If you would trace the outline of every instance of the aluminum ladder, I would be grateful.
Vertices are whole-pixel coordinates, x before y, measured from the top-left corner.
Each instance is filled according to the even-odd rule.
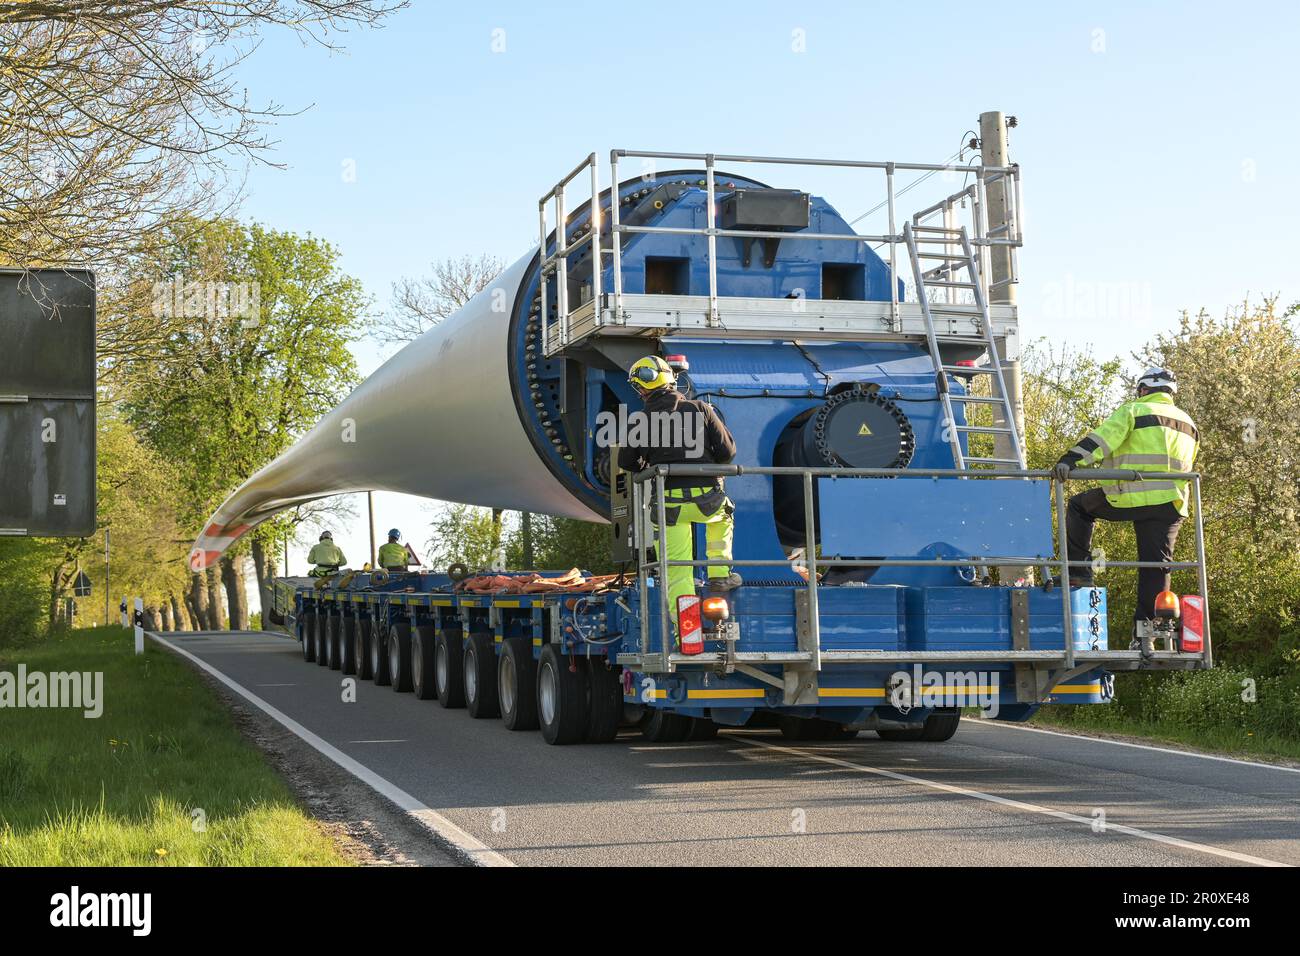
[[[986,295],[981,279],[979,263],[965,227],[927,226],[904,222],[903,233],[917,287],[929,351],[934,365],[936,384],[945,417],[945,428],[957,470],[971,470],[972,465],[1008,466],[1026,469],[1024,448],[1016,427],[1014,412],[1008,395]],[[988,366],[968,366],[944,365],[940,349],[943,343],[972,345],[972,337],[939,334],[935,325],[935,317],[946,318],[974,319],[981,327],[989,358]],[[972,456],[962,451],[961,438],[963,434],[1006,435],[1013,450],[1013,458]],[[973,406],[983,404],[1001,408],[1003,425],[956,424],[954,404]],[[990,376],[992,396],[976,396],[968,391],[953,393],[949,377],[953,373]],[[959,309],[954,303],[931,303],[929,293],[931,289],[971,292],[974,299],[974,311],[968,303]],[[926,270],[922,263],[936,260],[940,263]]]

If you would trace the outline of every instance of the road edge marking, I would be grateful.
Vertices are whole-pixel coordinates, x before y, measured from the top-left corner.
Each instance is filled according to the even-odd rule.
[[[438,812],[337,748],[197,656],[152,632],[145,632],[156,642],[196,664],[202,670],[242,696],[313,748],[396,805],[465,860],[474,866],[511,867],[517,865],[491,848]]]
[[[962,720],[997,729],[1005,729],[1030,732],[1132,748],[1252,767],[1300,774],[1300,768],[1293,767],[1174,748],[1111,739],[1083,733],[1075,733],[1021,725],[1005,721],[995,721],[974,717],[962,717]]]
[[[738,735],[727,735],[731,739],[751,745],[907,783],[1047,816],[1092,828],[1096,821],[1076,814],[993,794],[884,769]],[[1269,867],[1290,867],[1290,864],[1203,844],[1193,842],[1121,824],[1105,822],[1104,832],[1116,832],[1168,845],[1250,864]]]

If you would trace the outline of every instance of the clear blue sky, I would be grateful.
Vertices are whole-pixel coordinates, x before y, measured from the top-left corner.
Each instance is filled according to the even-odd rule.
[[[1180,309],[1221,311],[1248,293],[1300,298],[1300,271],[1290,236],[1300,219],[1293,164],[1300,140],[1294,68],[1300,14],[1295,3],[1090,3],[1086,9],[1041,3],[977,4],[731,2],[442,4],[418,0],[383,29],[345,34],[337,55],[273,33],[239,74],[254,101],[310,110],[276,124],[278,169],[253,169],[243,214],[272,226],[324,236],[341,248],[343,268],[361,279],[382,310],[398,277],[421,275],[435,258],[485,251],[513,261],[536,237],[536,198],[580,158],[613,147],[939,162],[951,157],[983,109],[1017,115],[1011,155],[1024,169],[1026,225],[1019,294],[1023,335],[1125,355],[1174,322]],[[779,183],[818,191],[852,218],[877,202],[876,185],[834,174]],[[414,501],[380,495],[379,532],[396,523],[421,547],[428,517]],[[363,518],[340,539],[355,564],[366,550]],[[366,373],[383,357],[371,343],[356,349]],[[355,163],[355,181],[344,180],[348,161]]]

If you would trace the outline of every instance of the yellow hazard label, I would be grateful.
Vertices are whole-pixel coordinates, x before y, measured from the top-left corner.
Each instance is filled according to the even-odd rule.
[[[868,436],[873,435],[867,424],[864,421],[860,426],[858,433],[859,436]]]

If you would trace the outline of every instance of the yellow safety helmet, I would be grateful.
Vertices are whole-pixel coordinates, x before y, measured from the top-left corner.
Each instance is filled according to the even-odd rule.
[[[675,373],[663,358],[657,355],[649,355],[638,360],[629,368],[629,382],[639,390],[650,391],[675,386]]]

